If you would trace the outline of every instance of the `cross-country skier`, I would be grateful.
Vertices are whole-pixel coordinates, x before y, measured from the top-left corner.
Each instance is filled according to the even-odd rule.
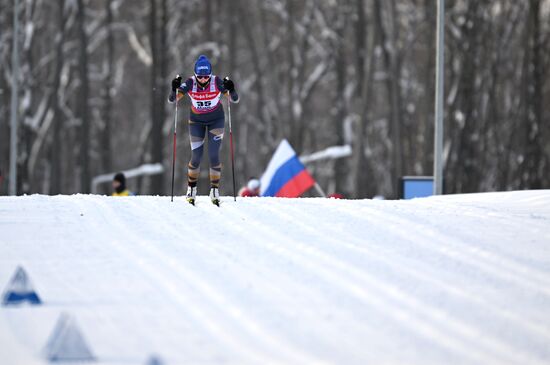
[[[200,55],[194,66],[194,75],[182,83],[182,79],[179,75],[171,81],[172,91],[169,97],[171,103],[176,100],[176,90],[178,99],[187,94],[191,101],[191,107],[189,121],[189,132],[192,155],[188,165],[188,186],[186,200],[194,205],[197,192],[197,181],[199,177],[199,168],[204,149],[205,140],[208,136],[208,150],[210,165],[210,198],[214,204],[219,205],[219,187],[222,166],[220,161],[219,154],[224,132],[224,111],[221,101],[222,94],[229,93],[231,102],[236,103],[240,100],[235,88],[234,82],[227,77],[222,79],[212,74],[211,64],[206,56]]]

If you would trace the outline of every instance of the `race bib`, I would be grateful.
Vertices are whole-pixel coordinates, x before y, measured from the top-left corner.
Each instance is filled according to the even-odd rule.
[[[193,86],[192,90],[188,92],[188,94],[191,100],[193,112],[201,114],[203,113],[207,113],[214,110],[218,105],[220,101],[221,97],[221,92],[217,90],[216,83],[216,77],[213,75],[210,81],[210,85],[207,89],[202,91],[198,91],[198,86],[195,77],[192,77],[193,82]]]

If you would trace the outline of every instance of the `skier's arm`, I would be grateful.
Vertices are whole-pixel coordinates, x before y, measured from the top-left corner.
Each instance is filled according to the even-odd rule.
[[[235,89],[234,82],[227,77],[226,77],[222,80],[218,79],[217,77],[218,88],[224,93],[228,92],[229,93],[231,102],[236,103],[240,102],[239,101],[239,96],[236,91]]]
[[[192,87],[192,82],[191,78],[187,79],[185,83],[181,83],[181,78],[179,75],[173,80],[172,81],[172,87],[171,92],[168,98],[168,102],[172,103],[175,101],[176,97],[176,90],[178,90],[181,95],[183,95],[187,93]]]

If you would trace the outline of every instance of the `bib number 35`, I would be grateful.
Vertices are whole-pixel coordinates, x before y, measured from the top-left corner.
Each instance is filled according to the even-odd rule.
[[[210,107],[212,103],[211,101],[197,101],[196,104],[198,108]]]

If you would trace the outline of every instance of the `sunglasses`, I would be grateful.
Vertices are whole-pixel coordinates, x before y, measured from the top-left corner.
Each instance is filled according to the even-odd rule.
[[[209,75],[204,76],[196,75],[196,78],[199,80],[206,80],[210,79],[211,76]]]

